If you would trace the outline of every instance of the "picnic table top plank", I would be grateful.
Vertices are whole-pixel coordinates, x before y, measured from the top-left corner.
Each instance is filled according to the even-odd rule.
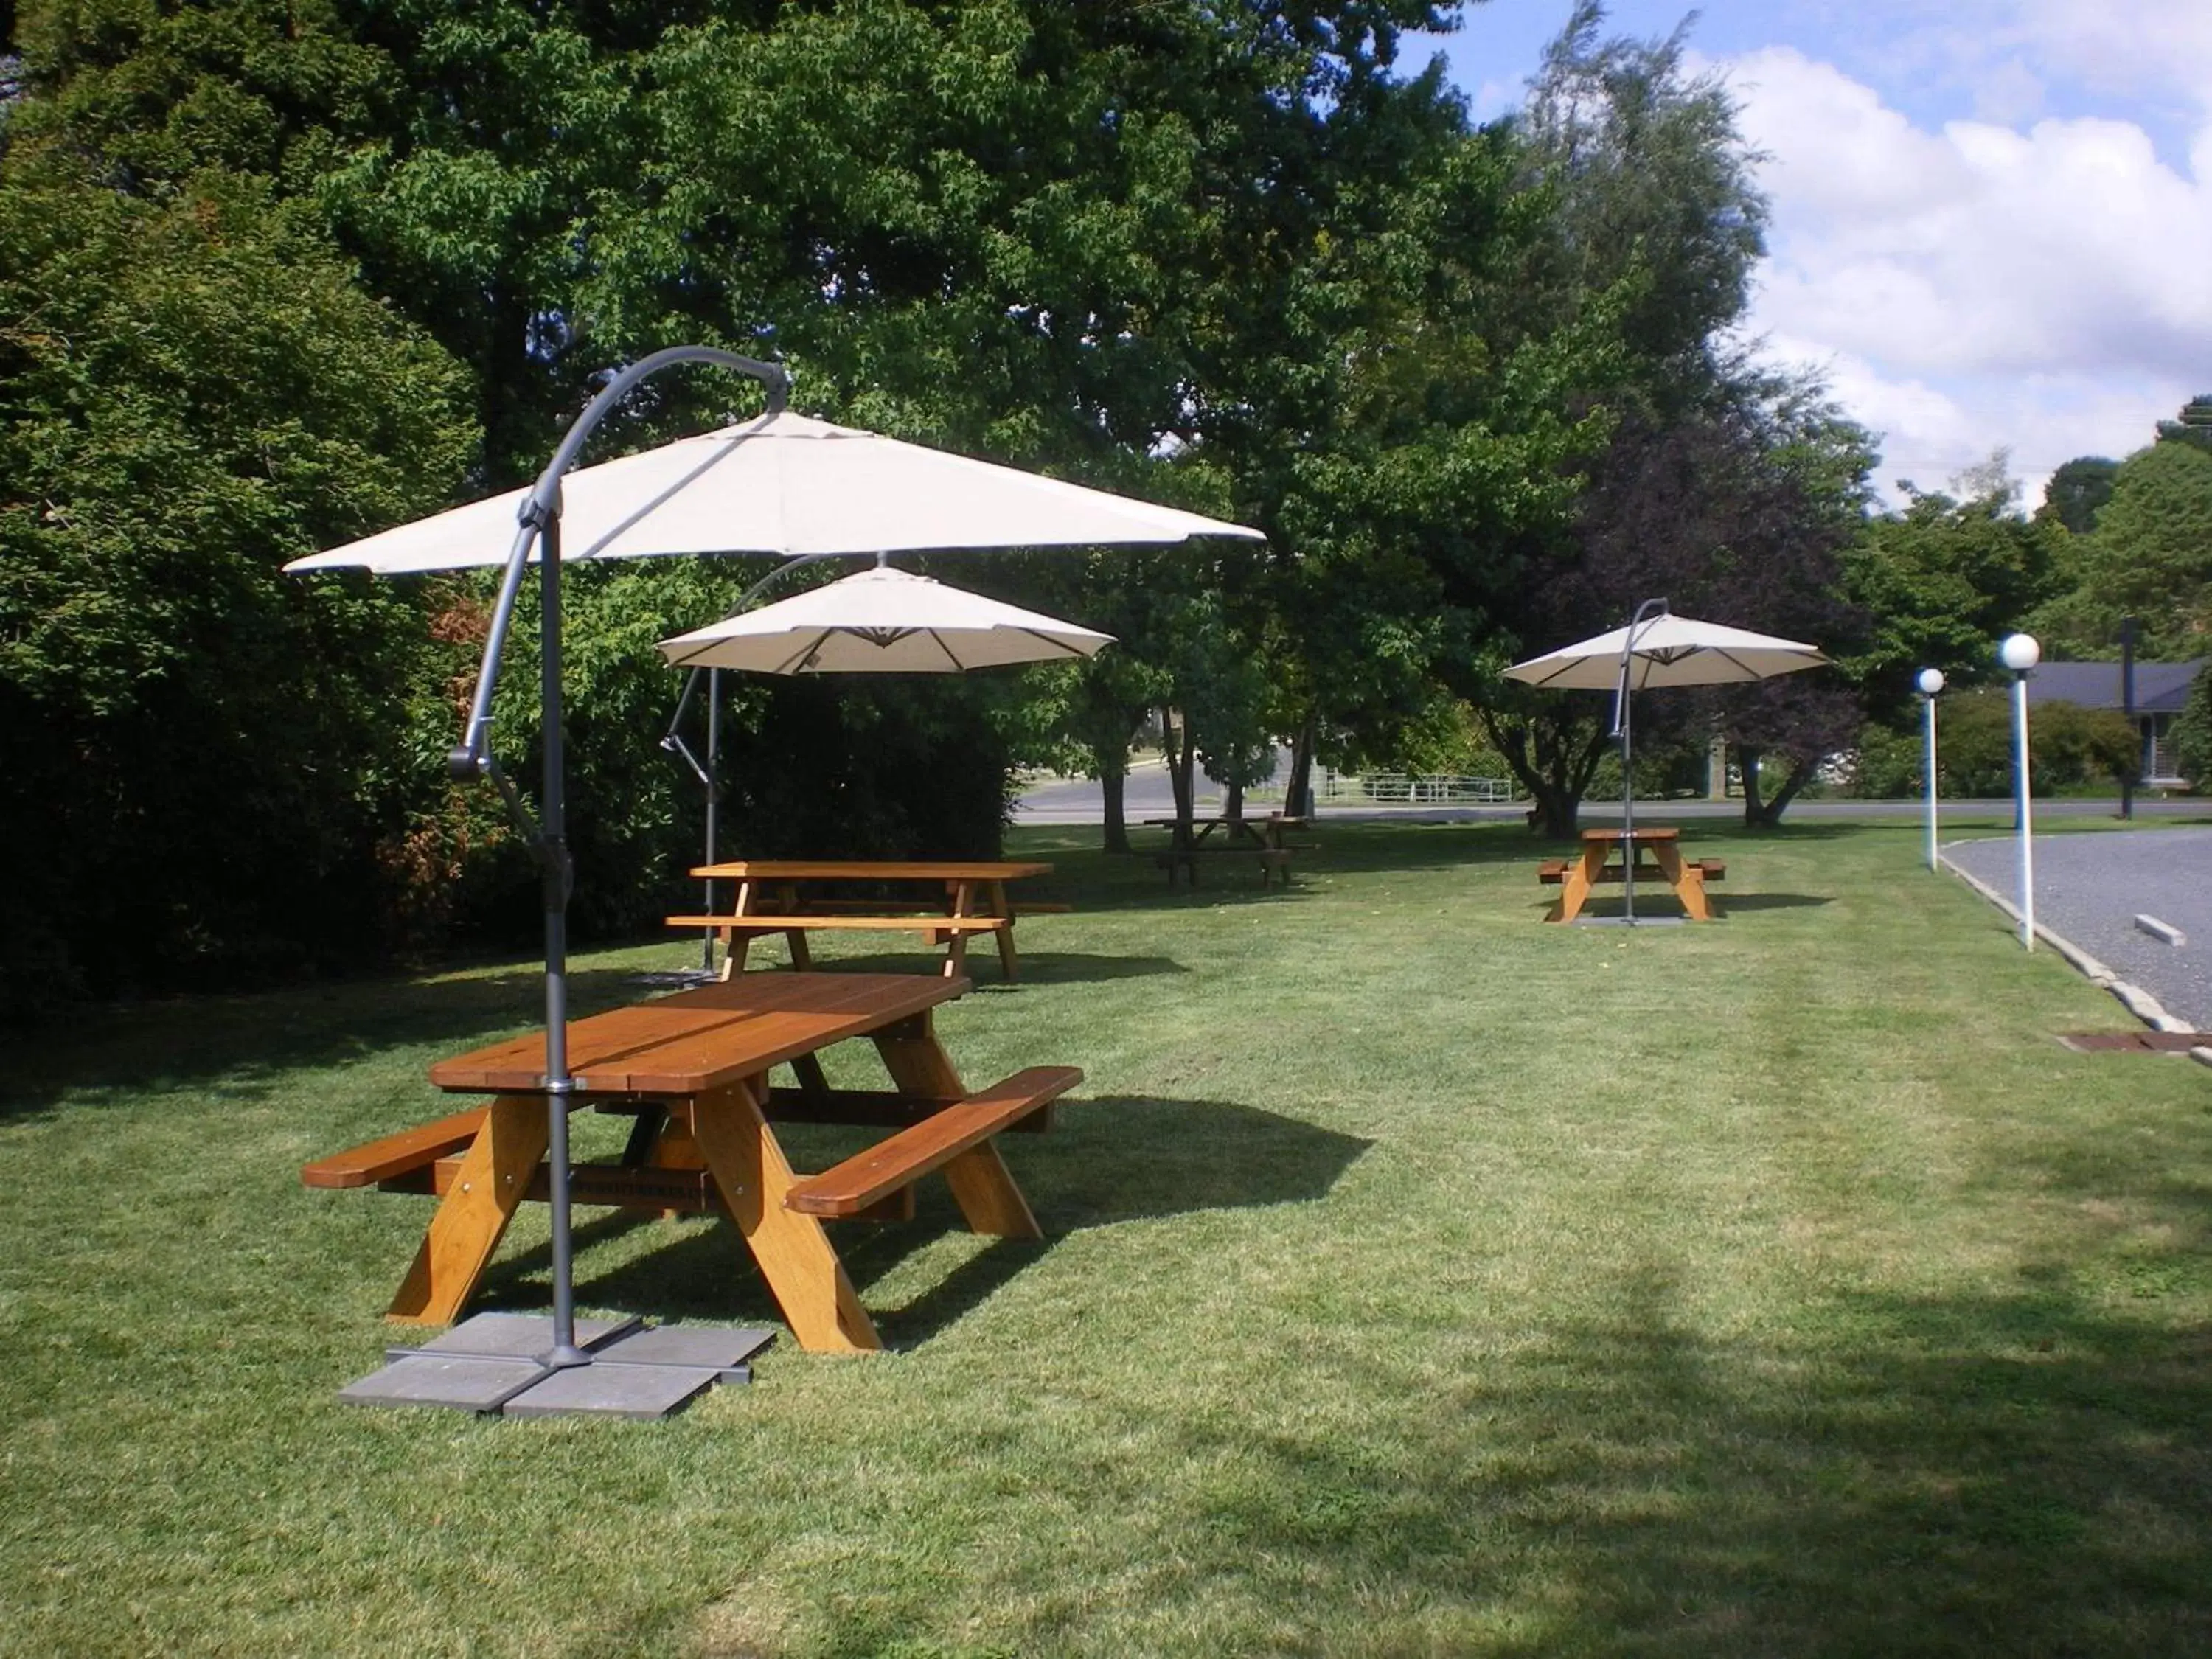
[[[580,1094],[704,1094],[845,1039],[870,1034],[963,994],[971,987],[968,978],[891,975],[791,973],[750,975],[569,1023],[568,1066]],[[535,1031],[439,1062],[430,1069],[430,1082],[450,1091],[499,1093],[543,1091],[544,1035]]]
[[[738,860],[695,867],[689,873],[696,878],[724,879],[811,879],[992,881],[1009,880],[1051,873],[1054,866],[1050,863],[1024,861],[799,860]]]

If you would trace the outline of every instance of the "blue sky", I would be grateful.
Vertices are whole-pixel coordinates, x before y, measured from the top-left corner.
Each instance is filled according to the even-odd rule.
[[[2212,3],[2194,0],[1717,0],[1701,9],[1687,38],[1694,61],[1724,76],[1737,95],[1773,217],[1749,330],[1775,357],[1823,368],[1842,402],[1884,440],[1880,483],[1939,487],[2002,447],[2033,506],[2051,470],[2075,454],[2126,454],[2195,392],[2212,390]],[[1468,9],[1462,31],[1434,43],[1480,116],[1510,110],[1569,9],[1568,0],[1495,0]],[[1689,15],[1686,6],[1621,0],[1609,9],[1609,32],[1662,36]],[[1430,43],[1408,42],[1416,63]]]

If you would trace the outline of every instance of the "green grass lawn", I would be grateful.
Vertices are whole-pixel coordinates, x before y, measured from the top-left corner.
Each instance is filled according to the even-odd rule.
[[[1286,896],[1226,872],[1192,896],[1073,830],[1018,836],[1079,909],[1024,923],[1025,983],[982,982],[939,1023],[972,1085],[1047,1061],[1089,1073],[1052,1133],[1006,1146],[1048,1236],[1041,1244],[975,1241],[933,1188],[915,1224],[837,1235],[893,1353],[843,1360],[772,1348],[753,1387],[723,1389],[666,1425],[504,1422],[337,1404],[395,1334],[380,1319],[430,1200],[302,1189],[302,1161],[451,1109],[422,1079],[430,1060],[532,1024],[532,965],[118,1010],[10,1048],[0,1087],[0,1653],[635,1655],[2177,1654],[2212,1649],[2212,1073],[2182,1059],[2071,1054],[2054,1032],[2129,1025],[2126,1014],[1954,881],[1923,870],[1918,827],[1808,823],[1757,839],[1698,823],[1691,838],[1729,864],[1719,924],[1631,931],[1543,927],[1534,842],[1508,827],[1328,826]],[[666,1320],[761,1322],[775,1315],[726,1229],[580,1211],[579,1303]],[[545,1304],[544,1211],[528,1209],[508,1237],[479,1306]],[[579,961],[580,1007],[636,998],[626,975],[690,957],[664,944]],[[822,957],[928,971],[867,939],[818,943]],[[617,1146],[627,1121],[582,1116],[580,1144]],[[830,1158],[839,1131],[791,1132],[795,1151]]]

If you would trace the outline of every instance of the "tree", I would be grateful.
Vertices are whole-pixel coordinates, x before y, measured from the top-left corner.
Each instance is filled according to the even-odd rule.
[[[2192,682],[2181,714],[2174,722],[2170,732],[2171,750],[2179,774],[2200,793],[2212,784],[2212,667],[2199,672]]]
[[[2079,542],[2073,589],[2039,614],[2035,622],[2069,655],[2116,655],[2121,618],[2132,614],[2143,624],[2139,652],[2148,659],[2183,659],[2201,653],[2212,623],[2212,449],[2179,441],[2156,442],[2129,457],[2116,471],[2112,498],[2100,514],[2097,530]]]
[[[1980,477],[1964,479],[1961,496],[1904,485],[1905,507],[1872,517],[1844,561],[1845,591],[1874,621],[1869,637],[1845,664],[1853,678],[1865,688],[1869,712],[1894,723],[1911,710],[1913,678],[1922,668],[1938,667],[1952,683],[1967,686],[1995,677],[1995,642],[2025,623],[2033,609],[2056,593],[2064,579],[2065,532],[2055,520],[2024,519],[2017,510],[2017,487],[2001,471],[1984,469]]]
[[[2157,428],[2157,442],[2185,444],[2212,453],[2212,394],[2200,394],[2182,408],[2176,420],[2159,422]]]
[[[2081,457],[2068,461],[2055,471],[2046,485],[2045,500],[2036,516],[2040,519],[2055,519],[2075,535],[2087,535],[2094,530],[2099,514],[2111,496],[2119,463],[2103,457]]]
[[[442,725],[447,650],[424,627],[437,596],[353,582],[311,589],[277,573],[281,562],[438,504],[459,476],[472,444],[462,379],[441,350],[352,286],[350,271],[314,229],[252,185],[203,175],[199,187],[159,205],[85,179],[68,159],[18,141],[0,168],[0,766],[33,812],[7,812],[0,1001],[13,1009],[61,992],[350,959],[377,937],[404,874],[389,854],[415,811],[443,786],[409,735],[426,718]],[[158,847],[158,878],[118,878]]]
[[[1856,614],[1840,592],[1836,554],[1863,505],[1868,440],[1828,407],[1817,386],[1763,376],[1723,347],[1720,337],[1742,313],[1766,216],[1726,88],[1684,68],[1685,36],[1644,43],[1601,39],[1601,9],[1582,4],[1551,50],[1524,118],[1530,181],[1552,203],[1548,233],[1509,304],[1563,325],[1570,317],[1613,321],[1619,349],[1585,359],[1591,374],[1570,393],[1598,443],[1583,462],[1578,508],[1565,528],[1513,545],[1487,611],[1495,630],[1468,687],[1491,741],[1536,800],[1531,823],[1550,835],[1567,836],[1611,745],[1595,698],[1527,693],[1494,678],[1505,662],[1626,622],[1643,599],[1665,595],[1683,612],[1831,642],[1855,637]],[[1754,750],[1778,750],[1802,734],[1806,749],[1789,751],[1796,781],[1832,737],[1855,729],[1849,692],[1832,683],[1819,689],[1825,712],[1814,721],[1806,686],[1730,699],[1662,697],[1638,703],[1638,723],[1657,744],[1728,721]],[[1787,782],[1778,798],[1750,805],[1762,822],[1784,806],[1797,785]]]

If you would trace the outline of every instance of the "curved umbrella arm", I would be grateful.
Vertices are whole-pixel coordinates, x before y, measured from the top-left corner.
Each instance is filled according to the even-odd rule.
[[[532,544],[559,515],[561,479],[573,465],[599,423],[637,384],[663,368],[683,362],[702,362],[726,368],[763,382],[769,414],[780,412],[787,406],[790,378],[782,367],[708,347],[684,345],[648,355],[615,376],[574,422],[518,512],[520,527],[505,569],[463,740],[448,755],[449,771],[457,782],[496,776],[489,750],[491,703],[501,655]]]

